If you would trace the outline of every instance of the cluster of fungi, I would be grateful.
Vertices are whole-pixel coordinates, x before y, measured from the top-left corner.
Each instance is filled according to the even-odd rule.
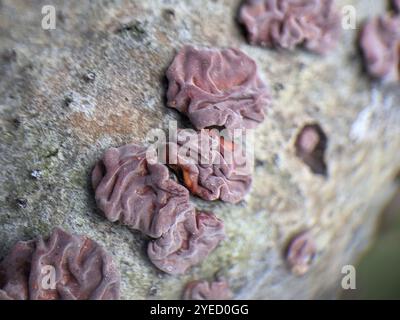
[[[212,213],[198,211],[190,201],[189,194],[210,201],[219,200],[231,203],[239,203],[251,189],[251,169],[247,164],[241,146],[230,139],[209,128],[216,126],[231,130],[252,128],[264,119],[264,110],[270,101],[267,87],[259,77],[255,61],[237,49],[214,49],[185,46],[176,56],[167,72],[169,87],[167,95],[169,106],[186,114],[198,131],[181,129],[177,132],[176,141],[168,141],[157,148],[166,154],[167,163],[160,162],[158,157],[151,157],[147,147],[134,144],[109,149],[93,170],[92,179],[97,205],[110,221],[119,221],[133,229],[140,231],[151,239],[148,244],[148,256],[155,266],[166,273],[175,275],[184,273],[188,268],[201,262],[213,251],[225,236],[222,222]],[[182,180],[171,178],[171,172],[175,172]],[[192,155],[187,156],[188,149]]]
[[[149,238],[147,252],[150,260],[157,268],[168,274],[178,275],[204,260],[225,237],[223,222],[212,213],[197,210],[190,200],[190,195],[209,201],[219,200],[235,204],[243,200],[250,189],[252,180],[251,171],[241,146],[231,138],[235,130],[253,129],[263,121],[265,109],[270,105],[271,99],[268,88],[257,72],[256,62],[240,50],[232,48],[227,49],[199,48],[187,45],[179,51],[166,73],[168,81],[167,104],[187,116],[195,130],[179,130],[175,141],[166,141],[160,149],[169,161],[162,163],[147,154],[148,148],[139,144],[131,144],[107,150],[92,172],[92,180],[97,206],[108,220],[121,223],[134,230],[138,230]],[[110,254],[96,242],[85,236],[72,235],[56,227],[48,239],[39,238],[35,240],[18,242],[0,264],[0,299],[36,300],[69,299],[119,299],[120,276]],[[337,44],[339,37],[340,17],[331,0],[248,0],[243,2],[239,14],[239,22],[245,27],[250,44],[292,50],[299,46],[318,54],[325,54]],[[400,0],[392,0],[393,13],[372,19],[365,24],[360,35],[360,45],[369,75],[387,81],[400,81]],[[316,174],[327,175],[327,169],[324,159],[327,138],[319,124],[308,124],[300,131],[295,144],[297,156]],[[286,262],[294,275],[304,275],[315,258],[317,247],[310,232],[304,230],[290,240],[285,256]],[[188,283],[184,291],[183,299],[230,299],[233,295],[226,280],[220,278],[214,281],[198,280]],[[223,128],[229,133],[221,137],[213,128]],[[185,156],[188,149],[196,156]],[[50,265],[49,274],[42,271]]]

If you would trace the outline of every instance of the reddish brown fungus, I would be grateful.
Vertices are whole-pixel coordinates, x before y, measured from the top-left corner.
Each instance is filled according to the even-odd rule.
[[[316,253],[316,245],[310,233],[308,232],[303,232],[292,239],[288,247],[286,254],[286,260],[290,269],[293,274],[300,276],[305,274],[309,269],[314,260]]]
[[[310,167],[311,171],[316,174],[327,175],[327,168],[324,157],[325,157],[325,152],[327,145],[327,138],[321,127],[317,124],[311,124],[303,127],[297,137],[295,144],[296,150],[296,154],[306,165]]]
[[[264,110],[270,103],[269,91],[258,75],[255,61],[238,49],[225,49],[221,50],[205,48],[196,48],[192,46],[185,46],[176,56],[167,72],[169,84],[167,95],[168,106],[186,114],[195,127],[199,129],[215,126],[224,127],[229,129],[242,128],[253,128],[264,119]]]
[[[93,171],[92,178],[93,187],[96,191],[96,200],[99,207],[110,221],[118,220],[132,228],[138,230],[155,239],[149,243],[148,250],[149,258],[159,269],[171,274],[179,274],[184,272],[190,267],[202,261],[218,244],[224,238],[223,225],[213,214],[197,213],[189,200],[189,191],[171,178],[167,167],[149,157],[146,148],[133,144],[117,148],[112,148],[106,152],[103,158]]]
[[[195,132],[190,130],[178,130],[177,143],[171,143],[167,144],[169,157],[170,165],[175,171],[182,174],[182,178],[185,185],[193,194],[198,196],[203,199],[210,201],[220,199],[227,202],[236,203],[243,199],[249,191],[252,182],[251,171],[252,166],[239,144],[233,142],[226,138],[222,137],[215,131],[203,129],[199,132]]]
[[[190,267],[199,263],[207,257],[216,247],[225,236],[222,221],[217,218],[212,214],[203,212],[193,213],[185,221],[178,223],[160,238],[150,242],[148,246],[148,255],[151,261],[161,270],[170,274],[182,274]]]
[[[250,43],[269,47],[279,47],[292,50],[299,45],[303,45],[309,50],[321,54],[325,53],[332,49],[336,44],[338,40],[340,32],[340,15],[334,7],[333,0],[248,0],[243,3],[239,15],[239,21],[246,27],[248,38]]]
[[[184,300],[231,300],[233,295],[229,287],[228,282],[222,279],[218,279],[220,280],[210,282],[203,280],[199,280],[188,283],[184,290],[183,297]]]
[[[146,148],[135,144],[130,144],[119,148],[112,148],[107,151],[102,159],[95,167],[92,174],[92,183],[95,190],[95,196],[98,207],[111,222],[119,221],[133,229],[138,230],[153,238],[159,238],[178,222],[186,219],[186,215],[190,215],[194,209],[189,200],[189,191],[171,178],[168,169],[165,165],[158,163],[150,163],[146,156]]]
[[[56,227],[47,241],[42,238],[35,240],[18,242],[0,264],[0,299],[33,300],[77,300],[102,299],[106,300],[119,298],[120,276],[111,256],[98,244],[85,236],[71,235]]]
[[[400,81],[400,16],[395,16],[385,15],[369,20],[363,27],[360,37],[360,47],[363,54],[365,65],[368,72],[372,77],[382,80],[385,82],[393,82]]]

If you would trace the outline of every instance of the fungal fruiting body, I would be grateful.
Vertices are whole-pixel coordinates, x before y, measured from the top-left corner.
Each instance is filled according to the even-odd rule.
[[[325,162],[325,152],[327,145],[327,138],[321,127],[317,124],[310,124],[305,126],[304,126],[298,135],[295,144],[296,150],[296,154],[310,168],[313,173],[323,175],[327,175],[327,166]]]
[[[179,223],[165,234],[161,237],[150,242],[148,246],[148,255],[153,264],[163,271],[170,274],[182,274],[190,267],[199,263],[207,257],[225,237],[223,225],[222,221],[217,218],[212,213],[198,212],[194,212],[184,221]]]
[[[257,68],[255,61],[238,49],[226,49],[196,48],[192,46],[185,46],[179,52],[170,66],[166,74],[169,82],[167,97],[169,107],[174,108],[186,115],[197,129],[201,129],[213,126],[223,127],[228,129],[245,128],[253,128],[264,119],[264,110],[270,103],[269,91],[258,75]]]
[[[316,253],[316,245],[314,240],[309,232],[303,232],[292,239],[288,247],[286,254],[286,260],[290,269],[292,273],[298,276],[304,275],[309,269],[311,265],[314,260]]]
[[[154,159],[145,147],[134,144],[130,144],[117,148],[112,148],[107,151],[102,159],[95,167],[92,174],[92,181],[98,206],[110,221],[120,221],[132,228],[140,231],[153,239],[148,245],[148,254],[151,261],[160,269],[168,273],[177,274],[185,272],[189,267],[202,261],[218,244],[224,238],[223,225],[213,214],[197,213],[189,199],[189,191],[170,177],[168,167]]]
[[[340,16],[333,4],[334,0],[247,0],[241,5],[239,16],[239,21],[245,26],[250,44],[271,47],[279,47],[291,50],[300,45],[313,52],[320,54],[324,54],[335,47],[338,41],[340,30]]]
[[[84,236],[71,235],[56,227],[48,239],[40,238],[36,240],[18,242],[0,264],[0,299],[33,300],[103,300],[119,299],[120,276],[110,254],[102,247],[94,241]]]
[[[193,281],[187,284],[184,290],[183,297],[184,300],[231,300],[233,295],[230,289],[228,282],[222,279],[220,279],[215,281],[209,282],[205,280],[201,280]]]
[[[251,173],[251,166],[248,158],[239,144],[232,141],[228,138],[223,137],[215,130],[204,129],[198,132],[191,130],[179,130],[177,136],[176,143],[168,143],[167,147],[169,166],[181,175],[185,186],[189,189],[191,193],[207,201],[220,200],[232,203],[236,203],[243,199],[245,195],[249,192],[252,180]]]
[[[117,148],[112,148],[107,151],[102,159],[95,167],[92,173],[92,184],[95,191],[95,196],[98,207],[111,222],[119,221],[133,229],[138,230],[153,238],[159,238],[178,222],[183,220],[194,210],[189,201],[189,191],[171,178],[168,169],[165,165],[156,162],[148,161],[145,147],[134,144],[130,144]]]
[[[400,81],[400,16],[385,15],[369,20],[364,26],[360,38],[360,45],[363,55],[367,71],[372,77],[383,80],[385,82],[393,82]]]

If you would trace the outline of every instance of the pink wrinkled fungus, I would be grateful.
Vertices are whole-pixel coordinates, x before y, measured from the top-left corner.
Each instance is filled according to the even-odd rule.
[[[236,203],[242,200],[249,191],[251,186],[252,178],[250,161],[239,144],[221,136],[214,130],[204,129],[198,132],[191,130],[182,130],[178,131],[177,142],[168,144],[168,156],[169,164],[182,178],[184,185],[189,189],[191,193],[207,201],[220,200],[232,203]]]
[[[320,54],[325,54],[336,46],[340,32],[340,15],[334,7],[332,0],[246,0],[240,9],[239,18],[239,22],[245,26],[249,42],[254,45],[260,45],[270,47],[279,47],[291,50],[300,45],[313,52]]]
[[[148,246],[148,255],[153,264],[166,273],[175,275],[182,274],[190,267],[199,263],[207,257],[225,237],[224,233],[223,222],[210,213],[200,212],[194,212],[184,221],[179,223],[160,238],[150,242]]]
[[[184,290],[183,297],[184,300],[228,300],[232,299],[233,295],[230,289],[227,280],[220,279],[215,281],[209,282],[205,280],[199,280],[188,283]]]
[[[110,221],[119,221],[131,228],[142,232],[153,239],[148,246],[148,255],[153,264],[161,270],[167,273],[174,274],[184,273],[188,268],[204,260],[224,237],[223,224],[213,214],[197,213],[189,200],[189,190],[172,179],[167,166],[158,162],[153,158],[149,157],[148,149],[135,144],[130,144],[119,148],[112,148],[107,151],[102,159],[95,167],[92,174],[92,183],[95,190],[96,201],[98,206]]]
[[[238,49],[224,49],[196,48],[192,46],[185,46],[179,52],[170,66],[166,74],[169,82],[167,97],[169,107],[174,108],[186,115],[195,127],[199,129],[215,126],[224,127],[230,130],[237,128],[253,128],[264,120],[264,110],[270,103],[270,97],[268,89],[258,75],[256,62]]]
[[[310,232],[306,231],[295,236],[291,241],[287,250],[286,260],[291,271],[294,275],[301,276],[308,272],[311,265],[314,261],[317,249],[316,244]]]
[[[400,81],[400,16],[385,15],[369,20],[363,27],[360,38],[360,45],[363,55],[366,68],[369,74],[373,77],[381,80],[385,82],[395,82]]]
[[[56,227],[48,239],[39,238],[35,240],[18,242],[0,264],[0,299],[14,300],[102,300],[119,299],[120,276],[110,254],[106,252],[104,248],[92,240],[84,236],[72,235]],[[50,272],[55,272],[52,278]]]
[[[159,238],[178,222],[184,220],[186,215],[193,211],[193,207],[189,201],[189,193],[187,189],[179,184],[171,178],[167,167],[159,163],[149,163],[146,157],[146,148],[135,144],[130,144],[117,148],[112,148],[107,151],[100,162],[95,167],[92,174],[92,183],[95,190],[95,198],[99,208],[109,220],[113,222],[118,221],[153,238]]]

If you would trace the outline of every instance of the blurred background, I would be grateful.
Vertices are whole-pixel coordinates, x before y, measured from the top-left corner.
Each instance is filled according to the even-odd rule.
[[[346,299],[400,299],[400,172],[396,179],[399,186],[397,193],[384,209],[382,213],[381,222],[376,231],[376,241],[365,253],[361,258],[356,266],[357,276],[357,290],[343,290],[341,294],[341,298]]]

